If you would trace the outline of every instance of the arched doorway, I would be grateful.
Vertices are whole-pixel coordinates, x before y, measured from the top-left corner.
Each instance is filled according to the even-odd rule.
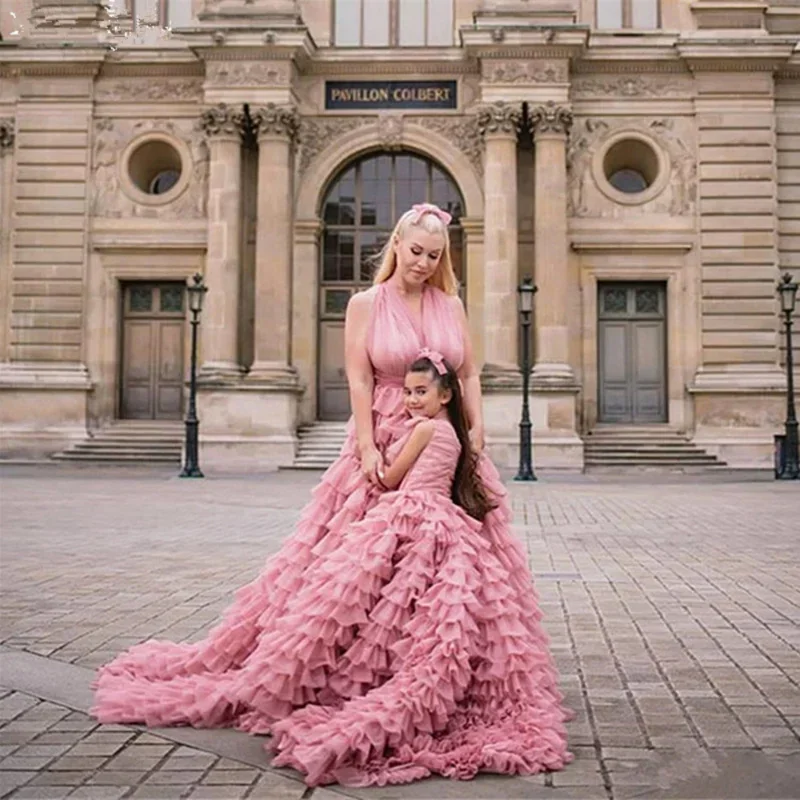
[[[343,420],[350,415],[350,406],[344,366],[344,313],[351,294],[370,287],[375,267],[375,257],[386,241],[397,218],[415,203],[433,202],[453,215],[450,232],[453,263],[464,294],[463,236],[459,222],[463,213],[464,203],[458,187],[447,172],[428,158],[409,152],[388,153],[380,152],[362,157],[343,168],[333,180],[324,197],[321,208],[323,227],[319,280],[320,290],[318,381],[318,417],[323,420]]]

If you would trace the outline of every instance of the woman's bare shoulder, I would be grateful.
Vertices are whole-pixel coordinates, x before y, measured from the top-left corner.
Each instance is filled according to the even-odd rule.
[[[349,300],[347,308],[348,312],[362,315],[369,312],[377,295],[378,286],[373,286],[367,290],[360,292],[356,292]]]

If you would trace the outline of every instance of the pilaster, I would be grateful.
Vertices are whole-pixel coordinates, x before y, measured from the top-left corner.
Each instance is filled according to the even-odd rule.
[[[201,124],[207,137],[210,156],[207,213],[207,251],[205,277],[209,289],[201,327],[202,347],[202,362],[199,374],[199,384],[215,384],[238,379],[243,372],[238,353],[239,275],[241,256],[242,196],[241,177],[241,139],[244,122],[244,113],[240,108],[219,104],[204,111],[201,118]]]
[[[488,391],[521,385],[517,360],[517,324],[515,303],[508,300],[516,297],[517,274],[518,234],[517,137],[522,114],[520,105],[499,102],[481,108],[478,114],[478,124],[485,143],[484,176],[485,210],[483,296],[483,352],[484,360],[482,382]]]
[[[13,152],[15,136],[15,125],[13,119],[0,119],[0,363],[8,361],[10,356],[10,330],[12,301],[11,282],[11,205],[13,185]]]

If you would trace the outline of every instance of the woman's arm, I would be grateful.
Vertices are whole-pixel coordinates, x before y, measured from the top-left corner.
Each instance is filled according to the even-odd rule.
[[[345,367],[358,447],[362,462],[362,470],[373,483],[377,481],[377,470],[383,464],[374,442],[372,411],[374,379],[372,366],[367,355],[367,337],[370,314],[374,297],[373,292],[355,293],[348,303],[345,319]]]
[[[458,372],[463,388],[464,403],[470,427],[470,435],[473,446],[476,450],[482,450],[484,443],[484,435],[482,409],[482,397],[479,371],[475,362],[467,318],[462,302],[459,297],[454,297],[453,301],[456,307],[456,314],[462,329],[464,352],[464,359]]]
[[[395,460],[379,477],[382,485],[387,489],[393,490],[398,487],[409,470],[420,454],[431,440],[434,430],[434,420],[423,420],[417,424]]]

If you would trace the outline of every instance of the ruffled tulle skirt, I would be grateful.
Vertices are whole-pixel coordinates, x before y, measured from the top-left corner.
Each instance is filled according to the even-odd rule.
[[[434,773],[468,779],[480,771],[519,774],[561,769],[569,760],[564,723],[567,719],[523,550],[510,531],[506,494],[488,458],[482,466],[484,480],[501,502],[481,526],[443,496],[424,492],[376,493],[361,476],[351,441],[320,482],[296,529],[255,581],[240,590],[222,622],[202,641],[193,645],[150,640],[134,647],[98,671],[93,713],[100,722],[144,723],[149,726],[235,727],[253,733],[272,733],[267,746],[276,752],[275,765],[289,765],[303,772],[309,785],[339,782],[348,785],[402,783]]]

